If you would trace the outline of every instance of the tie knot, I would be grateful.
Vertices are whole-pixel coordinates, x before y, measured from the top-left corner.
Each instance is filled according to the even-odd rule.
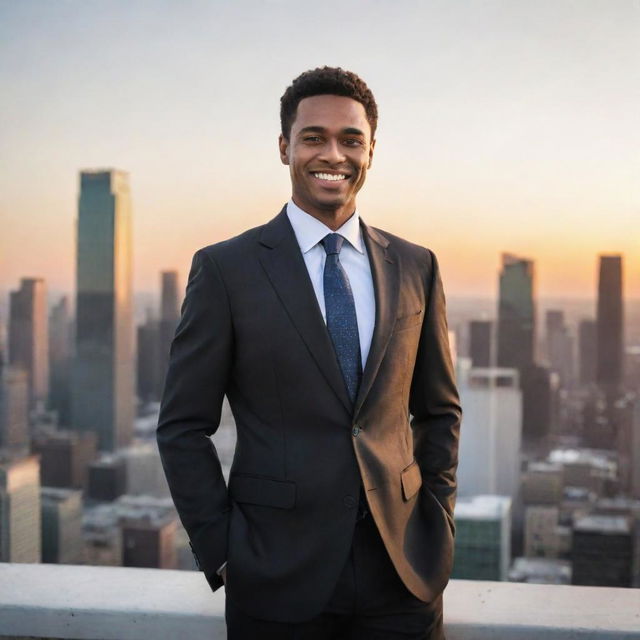
[[[336,233],[332,233],[325,236],[321,241],[327,255],[335,254],[339,254],[345,238],[341,235]]]

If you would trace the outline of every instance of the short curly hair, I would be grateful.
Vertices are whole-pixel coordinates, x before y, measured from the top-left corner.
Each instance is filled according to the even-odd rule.
[[[330,67],[326,66],[306,71],[293,80],[292,84],[287,88],[281,98],[280,114],[282,135],[288,140],[292,125],[295,119],[298,105],[302,99],[318,95],[334,95],[352,98],[364,106],[367,119],[371,128],[371,137],[374,137],[377,125],[378,113],[376,101],[371,91],[363,80],[356,74],[338,67]]]

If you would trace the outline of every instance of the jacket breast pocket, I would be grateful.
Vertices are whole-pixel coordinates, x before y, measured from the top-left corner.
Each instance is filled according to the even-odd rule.
[[[394,325],[393,331],[396,332],[416,326],[421,324],[423,319],[423,309],[421,308],[414,312],[397,318]]]
[[[231,474],[229,481],[229,495],[232,500],[241,503],[285,509],[291,509],[295,506],[296,498],[296,483],[259,476],[240,474]]]

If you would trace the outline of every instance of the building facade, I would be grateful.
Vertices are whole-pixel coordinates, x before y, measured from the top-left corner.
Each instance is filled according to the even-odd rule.
[[[133,429],[135,370],[133,342],[132,269],[132,219],[128,175],[120,170],[81,171],[77,239],[76,351],[73,372],[72,399],[72,428],[83,431],[94,431],[98,434],[99,448],[105,451],[114,451],[130,442]]]

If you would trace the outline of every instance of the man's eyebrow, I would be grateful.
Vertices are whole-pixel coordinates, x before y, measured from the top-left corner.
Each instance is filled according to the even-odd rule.
[[[298,135],[302,135],[306,133],[324,133],[326,130],[326,128],[319,126],[315,125],[310,125],[299,130]],[[357,128],[352,127],[348,127],[340,131],[343,134],[352,135],[356,135],[364,137],[365,135],[363,131]]]

